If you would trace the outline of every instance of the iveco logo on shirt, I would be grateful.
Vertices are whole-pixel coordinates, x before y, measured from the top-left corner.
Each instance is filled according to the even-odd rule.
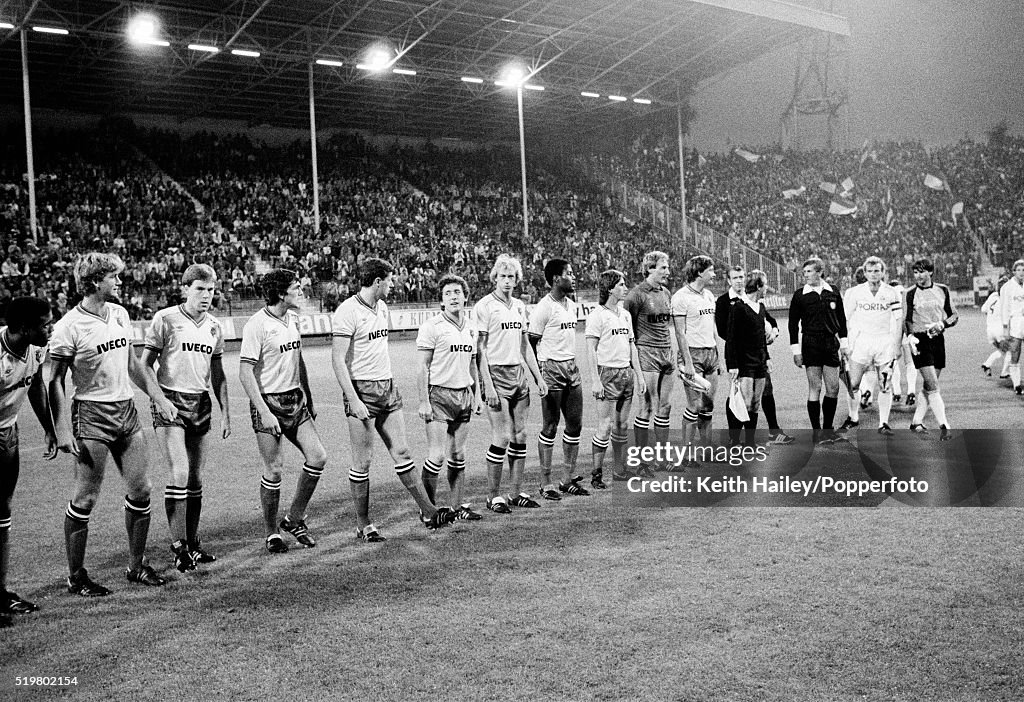
[[[461,352],[468,353],[472,353],[474,349],[472,344],[452,344],[450,347],[450,352],[454,353]]]
[[[118,339],[114,339],[108,342],[97,345],[97,353],[101,353],[101,354],[116,348],[122,348],[127,346],[127,338],[120,338]]]
[[[388,329],[381,329],[369,333],[367,337],[367,341],[373,341],[383,337],[388,337]]]
[[[713,313],[715,312],[714,308],[705,308],[707,309],[703,309],[699,310],[699,315],[715,314]]]
[[[513,322],[502,322],[500,326],[501,330],[522,329],[523,327],[522,322],[515,321]]]
[[[296,340],[285,343],[279,346],[279,351],[282,353],[293,350],[299,349],[301,345],[301,340]]]
[[[662,313],[663,314],[651,314],[647,315],[647,321],[652,324],[658,324],[667,322],[671,319],[671,315]]]
[[[190,342],[182,342],[182,351],[188,352],[193,351],[205,354],[212,355],[213,351],[213,347],[209,345]]]
[[[630,329],[626,328],[614,328],[610,331],[612,336],[621,335],[625,335],[629,334]]]
[[[565,322],[560,325],[560,329],[564,330],[571,329],[575,329],[576,325],[576,322]]]

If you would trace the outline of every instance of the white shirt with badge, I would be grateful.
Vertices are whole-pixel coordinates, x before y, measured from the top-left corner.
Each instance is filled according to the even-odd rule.
[[[277,318],[267,308],[263,308],[250,317],[243,328],[239,362],[254,364],[254,374],[262,394],[274,394],[286,392],[300,388],[301,337],[298,326],[298,315],[292,311],[286,312],[284,319]]]
[[[75,387],[74,399],[101,402],[115,402],[131,400],[134,394],[129,379],[128,367],[134,333],[128,313],[122,306],[106,302],[103,315],[95,315],[79,304],[63,316],[54,326],[49,345],[50,359],[68,361],[71,370],[72,380]]]

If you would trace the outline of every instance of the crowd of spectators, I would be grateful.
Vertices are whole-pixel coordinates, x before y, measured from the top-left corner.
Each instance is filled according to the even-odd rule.
[[[999,144],[978,144],[967,140],[948,147],[927,147],[917,142],[868,143],[867,148],[841,151],[785,151],[751,148],[745,151],[761,157],[754,163],[733,152],[702,155],[692,151],[686,155],[686,206],[689,217],[730,235],[795,270],[806,257],[814,254],[825,260],[837,281],[850,279],[857,264],[872,253],[888,261],[894,274],[906,283],[911,261],[926,255],[938,261],[942,278],[957,287],[969,287],[980,262],[977,250],[987,244],[990,253],[1021,248],[1018,216],[1023,203],[1017,191],[1024,171],[1021,140],[1008,138]],[[592,155],[589,162],[597,171],[615,176],[673,207],[679,208],[678,152],[673,139],[651,135],[637,140],[625,153]],[[847,177],[854,185],[841,200],[819,187],[823,182],[835,185],[840,195]],[[833,215],[828,212],[833,199],[858,209],[851,215]],[[924,186],[925,175],[932,174],[950,186],[944,191]],[[952,205],[963,201],[967,217],[953,217]],[[798,195],[786,198],[783,191],[802,189]],[[894,222],[886,219],[891,208]]]

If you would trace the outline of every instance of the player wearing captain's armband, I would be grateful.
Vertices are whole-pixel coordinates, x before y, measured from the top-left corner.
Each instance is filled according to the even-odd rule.
[[[999,294],[1000,306],[1000,315],[1003,327],[1002,336],[1008,340],[1010,359],[1009,375],[1013,386],[1017,395],[1024,394],[1024,386],[1022,382],[1020,361],[1022,342],[1024,338],[1024,259],[1018,259],[1012,266],[1013,277],[1008,280],[1002,287]]]
[[[479,372],[483,397],[489,409],[488,415],[491,428],[491,443],[486,454],[489,488],[488,509],[497,513],[511,513],[511,507],[535,508],[540,506],[523,488],[526,451],[526,425],[529,416],[530,396],[527,371],[538,387],[538,394],[543,398],[547,393],[547,387],[542,377],[535,357],[528,346],[528,323],[525,304],[511,294],[522,278],[522,268],[518,260],[506,254],[500,254],[491,270],[490,277],[495,290],[478,301],[474,308],[474,319],[479,335]],[[512,491],[507,495],[501,495],[502,463],[507,454]]]
[[[354,463],[348,474],[356,512],[356,537],[365,542],[378,542],[386,540],[369,518],[369,471],[372,459],[374,433],[381,437],[392,458],[396,475],[415,501],[427,526],[432,529],[444,526],[455,517],[449,510],[438,510],[428,497],[414,470],[415,466],[410,454],[402,410],[403,400],[394,382],[390,359],[388,340],[390,314],[385,301],[394,286],[394,270],[390,263],[378,258],[367,258],[359,265],[358,278],[361,290],[339,305],[332,318],[333,339],[332,366],[342,389]]]
[[[53,322],[50,306],[45,300],[35,297],[17,297],[9,302],[6,312],[6,327],[0,327],[0,629],[13,624],[10,614],[29,614],[38,610],[38,606],[7,589],[12,500],[19,475],[20,463],[18,413],[27,397],[31,406],[44,431],[46,447],[44,457],[49,461],[57,455],[57,444],[42,377],[42,368]]]
[[[148,394],[159,417],[172,422],[178,413],[135,354],[132,345],[132,326],[127,311],[117,303],[123,262],[117,255],[92,252],[83,255],[75,262],[74,273],[78,288],[86,297],[55,324],[49,347],[51,362],[47,387],[59,449],[76,455],[75,488],[65,514],[65,539],[69,571],[68,592],[87,597],[110,595],[110,590],[91,581],[84,566],[91,511],[98,498],[108,457],[113,457],[127,488],[124,504],[130,556],[126,577],[129,582],[159,587],[166,581],[149,566],[145,553],[150,521],[150,483],[147,471],[149,460],[146,439],[133,401],[132,380]],[[69,413],[64,382],[69,369],[76,392]]]
[[[243,329],[240,356],[239,379],[250,401],[250,414],[264,468],[261,480],[260,497],[266,535],[265,544],[269,553],[284,553],[288,548],[278,529],[289,531],[304,548],[316,547],[316,542],[305,523],[306,509],[324,469],[327,457],[314,422],[315,416],[305,365],[301,353],[301,339],[296,311],[304,298],[299,280],[293,271],[274,268],[261,279],[267,305],[250,317]],[[285,517],[278,523],[282,471],[281,438],[286,438],[302,452],[304,461],[291,507]]]
[[[865,260],[863,266],[866,282],[851,288],[845,293],[843,306],[847,321],[847,327],[851,343],[850,363],[849,416],[840,428],[839,434],[859,425],[860,400],[858,391],[866,370],[873,368],[878,377],[879,434],[889,436],[894,433],[888,423],[892,402],[892,369],[901,352],[902,324],[902,300],[898,292],[883,281],[886,266],[880,258],[873,256]]]
[[[545,278],[550,288],[549,292],[535,307],[530,317],[529,340],[534,349],[548,391],[542,400],[543,425],[538,438],[538,448],[542,477],[540,493],[545,499],[556,501],[561,499],[559,491],[571,495],[589,496],[589,492],[579,484],[583,476],[575,475],[582,424],[583,399],[580,373],[576,360],[576,327],[578,319],[577,303],[568,296],[575,292],[575,278],[572,265],[562,259],[550,259],[544,267]],[[557,487],[551,482],[552,457],[560,415],[566,420],[563,435],[564,479]]]
[[[915,433],[928,434],[923,422],[929,406],[940,426],[940,441],[952,439],[946,415],[944,400],[941,396],[938,381],[946,359],[944,331],[958,322],[959,318],[947,287],[932,282],[934,267],[929,259],[920,259],[913,264],[912,269],[916,285],[907,292],[904,331],[911,340],[911,349],[914,364],[921,374],[923,383],[922,397],[918,402],[910,428]]]
[[[420,358],[419,386],[420,402],[418,414],[425,421],[429,451],[421,475],[427,497],[435,504],[438,476],[446,460],[451,503],[458,519],[473,521],[483,518],[469,504],[461,502],[466,464],[465,446],[468,435],[468,425],[475,407],[474,389],[477,384],[477,332],[465,312],[468,284],[459,275],[447,274],[438,281],[442,311],[424,323],[418,331],[416,343]]]
[[[198,533],[202,502],[202,474],[209,446],[208,434],[211,422],[212,404],[207,388],[212,384],[221,409],[221,437],[227,439],[231,431],[226,377],[223,370],[224,335],[221,325],[209,312],[217,282],[214,268],[204,264],[192,264],[182,273],[185,303],[160,310],[155,314],[146,335],[143,366],[158,384],[164,395],[178,410],[173,420],[166,420],[156,410],[152,414],[160,454],[169,470],[169,481],[164,491],[165,505],[176,568],[181,572],[195,570],[197,563],[212,563],[217,558],[202,549]],[[153,367],[158,361],[160,366],[154,376]]]
[[[629,414],[635,387],[642,393],[645,388],[645,381],[639,365],[639,359],[634,341],[631,317],[618,305],[628,293],[624,273],[609,269],[601,274],[598,281],[599,304],[586,319],[586,332],[592,381],[592,392],[598,401],[598,426],[592,441],[593,466],[591,484],[599,490],[607,487],[603,480],[603,464],[610,440],[613,451],[612,475],[614,480],[627,480],[634,476],[625,469],[625,451]]]

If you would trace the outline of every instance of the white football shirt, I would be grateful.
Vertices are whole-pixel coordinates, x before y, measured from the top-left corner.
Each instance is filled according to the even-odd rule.
[[[522,337],[527,329],[527,318],[525,304],[517,298],[512,297],[507,304],[492,293],[480,299],[474,307],[474,321],[480,335],[488,337],[486,353],[489,366],[511,366],[523,364],[522,345]]]
[[[249,318],[243,329],[239,362],[252,364],[257,382],[263,394],[281,393],[300,388],[301,338],[298,327],[298,315],[292,311],[287,312],[284,319],[277,318],[265,306]]]
[[[714,319],[716,299],[712,292],[706,288],[697,293],[689,284],[678,290],[671,298],[673,316],[686,318],[686,341],[690,348],[713,348],[717,347],[715,323]]]
[[[529,333],[541,336],[537,349],[538,360],[543,361],[551,360],[556,361],[574,360],[576,356],[576,328],[578,316],[576,302],[568,298],[563,299],[563,304],[556,301],[548,294],[537,303],[530,317]]]
[[[206,312],[199,318],[194,318],[187,313],[183,305],[161,309],[154,316],[145,338],[145,347],[159,353],[157,375],[160,386],[166,390],[185,393],[201,393],[207,390],[210,380],[212,359],[221,357],[224,350],[224,335],[220,322]]]
[[[133,331],[128,313],[122,306],[112,303],[106,303],[103,316],[92,314],[80,304],[70,310],[55,324],[49,345],[51,360],[68,360],[75,388],[74,399],[102,402],[113,402],[131,400],[133,396],[128,374],[129,354],[134,352],[132,348]]]
[[[597,354],[597,366],[613,368],[626,368],[630,366],[631,358],[630,344],[634,342],[632,320],[628,312],[618,306],[614,313],[603,305],[599,305],[587,316],[585,337],[598,339]]]
[[[368,381],[389,380],[393,377],[389,354],[388,340],[389,328],[389,310],[384,300],[378,300],[375,307],[370,306],[357,294],[343,301],[332,316],[332,336],[350,338],[350,344],[345,360],[348,367],[350,376],[353,380]]]
[[[848,335],[852,338],[859,336],[891,336],[902,321],[902,298],[898,291],[891,286],[882,282],[877,293],[871,292],[869,283],[865,282],[848,289],[844,296],[843,306],[847,319]]]
[[[464,318],[461,326],[455,324],[441,312],[421,325],[417,335],[416,345],[418,350],[427,350],[433,352],[429,370],[429,385],[457,389],[467,388],[472,385],[471,365],[474,361],[477,345],[477,331],[469,320]]]
[[[7,327],[0,327],[0,429],[9,428],[16,423],[19,410],[27,396],[28,390],[45,357],[45,348],[29,345],[22,356],[16,355],[7,342]]]

